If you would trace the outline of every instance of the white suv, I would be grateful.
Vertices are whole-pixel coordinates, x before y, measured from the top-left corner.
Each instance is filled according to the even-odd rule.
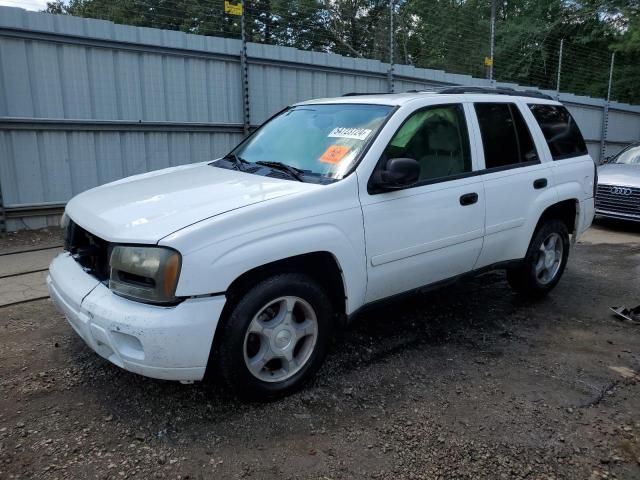
[[[560,279],[567,262],[571,241],[590,227],[594,211],[595,168],[576,123],[562,105],[543,95],[525,92],[452,88],[437,92],[379,95],[356,95],[303,102],[279,112],[222,159],[133,176],[80,194],[69,202],[64,216],[66,251],[53,260],[47,282],[52,296],[76,331],[93,350],[122,368],[151,377],[189,382],[203,379],[208,368],[217,370],[236,391],[253,398],[272,398],[295,390],[321,367],[333,331],[366,305],[472,273],[503,267],[514,290],[536,297],[549,292]]]

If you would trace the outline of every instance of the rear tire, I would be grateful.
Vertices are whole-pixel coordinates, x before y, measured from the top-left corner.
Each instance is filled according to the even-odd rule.
[[[314,280],[306,275],[293,273],[283,273],[263,280],[246,292],[235,305],[224,323],[218,352],[218,365],[220,373],[228,386],[245,399],[263,401],[274,399],[295,392],[318,371],[327,353],[332,326],[332,312],[330,299],[322,287]]]
[[[511,287],[517,292],[529,298],[541,298],[550,292],[557,284],[562,276],[567,263],[570,246],[569,234],[565,223],[556,219],[550,219],[539,225],[534,234],[525,257],[521,265],[507,270],[507,279]]]

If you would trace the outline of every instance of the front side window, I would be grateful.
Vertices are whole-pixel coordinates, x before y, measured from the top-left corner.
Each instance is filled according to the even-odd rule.
[[[373,138],[387,117],[392,112],[393,107],[385,105],[353,104],[324,104],[320,105],[300,105],[288,109],[269,121],[254,134],[230,153],[244,162],[254,163],[267,162],[277,162],[299,170],[307,178],[317,176],[340,179],[347,174],[367,143]]]
[[[575,121],[567,109],[563,106],[539,104],[533,104],[529,106],[545,137],[553,159],[557,160],[579,156],[588,154],[587,148],[581,133]]]
[[[508,103],[476,103],[475,108],[479,123],[483,145],[486,169],[506,167],[528,162],[538,161],[538,155],[532,138],[525,121],[516,105]]]
[[[423,109],[411,115],[398,130],[385,150],[383,156],[383,160],[388,160],[394,158],[412,158],[418,161],[420,168],[419,182],[427,181],[461,174],[472,171],[469,140],[463,107],[459,104],[452,105],[439,105]]]

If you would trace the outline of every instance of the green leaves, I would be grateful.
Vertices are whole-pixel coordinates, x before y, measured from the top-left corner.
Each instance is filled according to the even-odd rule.
[[[560,90],[602,97],[606,91],[611,51],[617,52],[613,97],[620,101],[640,102],[640,0],[497,0],[497,13],[494,76],[497,80],[555,89],[560,41],[565,40]],[[250,41],[389,61],[390,13],[389,0],[247,0],[245,9],[247,37]],[[394,4],[394,24],[395,62],[482,77],[486,76],[485,57],[489,57],[491,0],[396,0]],[[48,4],[47,11],[110,20],[119,23],[182,31],[196,34],[240,38],[240,19],[223,14],[223,0],[72,0],[67,4],[55,0]]]

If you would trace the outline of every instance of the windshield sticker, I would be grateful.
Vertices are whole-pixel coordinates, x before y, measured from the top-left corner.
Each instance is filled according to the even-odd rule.
[[[320,156],[319,161],[324,163],[335,164],[339,163],[346,155],[350,151],[350,147],[341,145],[330,145],[324,153]]]
[[[333,138],[346,138],[360,140],[365,140],[369,135],[372,131],[371,129],[359,128],[351,128],[337,127],[332,130],[328,135],[328,137]]]

